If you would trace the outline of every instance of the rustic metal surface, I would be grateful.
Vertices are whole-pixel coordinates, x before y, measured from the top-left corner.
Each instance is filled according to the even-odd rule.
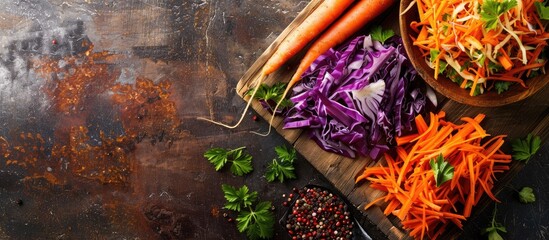
[[[67,0],[10,0],[0,4],[0,202],[0,238],[29,239],[33,238],[66,239],[174,238],[179,239],[242,239],[235,226],[222,216],[224,199],[220,187],[222,183],[237,185],[246,184],[259,192],[262,199],[275,201],[277,217],[282,215],[282,194],[309,183],[326,185],[324,178],[301,157],[296,164],[298,179],[284,184],[268,184],[262,176],[266,165],[275,155],[274,146],[285,144],[284,139],[274,133],[268,137],[261,137],[248,133],[252,130],[266,130],[267,123],[251,121],[253,113],[249,113],[242,126],[236,130],[228,130],[197,120],[197,116],[209,117],[228,122],[233,121],[245,104],[234,90],[239,78],[263,51],[308,2],[295,0],[244,1],[222,0],[202,1],[144,0],[118,1]],[[210,147],[234,147],[247,146],[254,159],[254,172],[246,177],[234,177],[227,171],[216,172],[201,155]],[[547,221],[536,213],[546,212],[545,205],[540,204],[533,217],[539,220],[539,232],[531,238],[547,236]],[[521,222],[507,221],[508,231],[521,231]],[[382,237],[370,224],[364,223],[372,236]],[[283,229],[277,225],[277,238],[284,238]],[[540,195],[539,203],[546,203],[547,196]],[[525,171],[539,171],[544,168],[526,168]],[[538,177],[547,179],[547,173],[538,173]]]

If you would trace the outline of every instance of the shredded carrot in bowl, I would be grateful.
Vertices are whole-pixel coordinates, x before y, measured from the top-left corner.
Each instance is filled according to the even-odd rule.
[[[547,60],[542,57],[542,53],[547,45],[549,35],[541,21],[533,0],[442,0],[438,1],[422,0],[417,0],[417,9],[419,13],[419,21],[410,22],[410,28],[418,34],[413,40],[413,45],[419,48],[426,59],[427,64],[434,69],[434,78],[438,79],[439,74],[443,74],[463,88],[470,89],[469,95],[474,96],[481,94],[488,90],[494,89],[499,93],[507,90],[511,84],[519,84],[526,88],[524,80],[540,74],[545,74],[544,67]]]

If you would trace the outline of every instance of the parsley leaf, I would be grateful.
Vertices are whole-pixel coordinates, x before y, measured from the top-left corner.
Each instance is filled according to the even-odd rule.
[[[535,202],[536,199],[532,188],[528,187],[523,187],[519,193],[519,198],[520,202],[525,203],[531,203]]]
[[[437,187],[439,187],[445,182],[452,179],[454,174],[454,167],[446,161],[445,160],[442,154],[441,154],[437,157],[436,161],[435,159],[431,159],[430,162],[431,167],[434,173],[435,180]]]
[[[524,139],[515,139],[511,141],[511,144],[513,152],[513,159],[519,161],[524,161],[528,162],[531,157],[538,151],[541,145],[541,140],[539,136],[533,136],[532,134],[528,134],[526,138]]]
[[[546,6],[547,2],[548,1],[541,2],[535,1],[534,4],[536,8],[538,14],[540,18],[540,19],[549,20],[549,6]]]
[[[439,67],[439,74],[443,74],[445,71],[448,65],[445,61],[439,61],[440,66]]]
[[[227,201],[224,207],[226,209],[237,211],[239,211],[243,208],[246,208],[250,206],[257,200],[258,194],[256,191],[250,193],[247,186],[245,185],[238,189],[232,186],[223,183],[222,188],[225,198]]]
[[[265,172],[265,176],[268,182],[273,182],[277,177],[280,182],[284,182],[285,179],[295,179],[296,177],[295,173],[294,172],[294,167],[291,162],[286,161],[278,162],[277,159],[273,159],[272,163],[268,165],[268,169],[266,173]]]
[[[233,174],[238,176],[242,176],[249,173],[253,170],[252,161],[251,155],[243,153],[244,147],[233,149],[213,148],[208,150],[204,153],[204,157],[211,163],[215,166],[215,170],[218,171],[228,162],[232,163],[230,169]]]
[[[268,182],[273,182],[277,177],[280,182],[284,182],[285,179],[295,179],[296,177],[294,172],[295,168],[294,169],[293,163],[296,158],[296,153],[295,149],[288,150],[285,146],[276,146],[275,150],[278,156],[278,158],[273,159],[273,162],[267,166],[267,170],[265,176]]]
[[[503,93],[503,92],[508,90],[510,85],[512,84],[512,82],[506,81],[496,81],[494,85],[497,92],[499,94]]]
[[[501,72],[504,70],[503,66],[497,63],[495,63],[491,61],[489,61],[488,65],[488,69],[491,74],[493,74]]]
[[[430,49],[430,62],[433,63],[434,63],[440,52],[439,50],[435,49]]]
[[[480,11],[481,18],[485,23],[485,28],[488,30],[495,29],[499,21],[499,17],[504,13],[508,12],[511,9],[518,5],[516,0],[504,0],[500,2],[497,0],[487,0],[482,3],[481,9],[481,13]]]
[[[430,49],[430,61],[433,65],[434,64],[436,63],[436,59],[440,53],[440,51],[436,49]],[[447,65],[447,64],[445,61],[439,60],[439,69],[438,73],[441,74],[445,72]],[[433,70],[435,67],[437,66],[433,66]]]
[[[293,147],[290,151],[286,146],[277,146],[276,148],[275,146],[275,151],[280,159],[283,161],[288,161],[292,163],[296,158],[296,151]]]
[[[230,168],[231,172],[235,175],[238,176],[242,176],[252,171],[253,170],[252,161],[252,156],[248,154],[242,154],[244,153],[240,150],[233,153],[233,157],[232,164]]]
[[[213,148],[211,149],[210,149],[204,153],[204,157],[207,158],[210,163],[214,164],[216,172],[217,171],[218,171],[225,165],[228,160],[228,151],[224,149],[220,148]]]
[[[471,61],[467,60],[468,61],[465,61],[463,65],[460,68],[460,72],[464,72],[462,71],[467,70],[473,66],[473,63]]]
[[[455,82],[461,85],[461,84],[464,80],[454,68],[450,67],[445,69],[445,73],[446,77],[447,77],[454,82]]]
[[[482,94],[483,90],[482,86],[481,84],[477,84],[473,92],[473,96],[476,96]],[[471,89],[473,87],[473,83],[472,81],[468,81],[466,84],[465,89]]]
[[[288,83],[278,82],[273,85],[269,86],[266,84],[262,84],[259,86],[255,96],[255,98],[261,101],[265,101],[269,106],[272,112],[277,103],[281,101],[282,97]],[[281,109],[292,106],[293,104],[291,100],[285,97],[280,104]],[[246,95],[250,95],[251,96],[255,88],[252,88],[247,91]]]
[[[496,222],[495,219],[497,208],[496,206],[494,209],[493,216],[491,224],[491,226],[484,229],[482,231],[483,234],[488,234],[488,239],[491,240],[503,240],[503,239],[500,234],[499,236],[498,230],[500,232],[506,233],[507,232],[505,227],[501,224]]]
[[[380,27],[382,26],[375,26],[371,31],[370,35],[372,39],[380,42],[383,43],[388,39],[396,34],[390,29],[386,29],[384,30]]]
[[[273,228],[275,222],[274,215],[271,211],[271,202],[264,201],[259,203],[253,208],[249,208],[249,210],[242,210],[238,215],[237,219],[236,219],[239,232],[246,232],[246,235],[251,239],[268,238],[272,237],[274,231],[274,226]]]
[[[271,210],[272,206],[271,202],[265,201],[255,204],[258,199],[258,194],[256,191],[250,192],[246,184],[239,188],[234,187],[229,185],[223,184],[222,187],[226,201],[224,208],[238,212],[237,220],[237,227],[240,232],[245,232],[249,239],[264,239],[273,237],[274,229],[275,217]]]

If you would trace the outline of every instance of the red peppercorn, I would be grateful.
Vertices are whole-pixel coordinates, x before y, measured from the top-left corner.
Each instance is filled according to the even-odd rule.
[[[287,221],[287,229],[293,232],[288,232],[293,239],[307,239],[346,238],[350,235],[350,231],[353,227],[353,223],[349,219],[349,212],[345,210],[345,205],[339,197],[325,190],[318,188],[313,188],[295,189],[294,187],[293,192],[288,194],[283,198],[290,197],[286,203],[289,203],[295,195],[297,197]]]
[[[55,39],[53,39],[52,42],[53,45],[56,45],[57,44],[57,40]]]

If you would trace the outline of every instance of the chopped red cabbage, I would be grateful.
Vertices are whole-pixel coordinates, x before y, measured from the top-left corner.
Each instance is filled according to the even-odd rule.
[[[293,95],[291,99],[294,105],[286,115],[284,128],[309,128],[312,139],[318,143],[324,150],[337,153],[348,157],[355,158],[357,154],[377,159],[393,145],[395,136],[400,136],[404,130],[411,130],[412,122],[416,115],[424,111],[427,99],[418,83],[414,83],[417,74],[407,57],[400,37],[395,36],[386,41],[385,45],[377,41],[373,41],[370,36],[359,36],[337,50],[331,49],[317,59],[303,75],[301,81],[293,89]]]

